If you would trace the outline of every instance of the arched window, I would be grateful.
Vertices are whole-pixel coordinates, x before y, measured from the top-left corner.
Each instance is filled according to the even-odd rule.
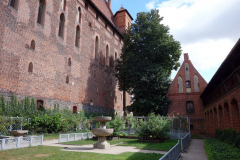
[[[81,27],[77,26],[76,31],[76,35],[75,46],[78,47],[79,47],[80,37],[80,28]]]
[[[105,65],[108,66],[109,64],[109,48],[107,44],[106,49],[106,56]]]
[[[182,77],[180,75],[178,78],[178,93],[183,93],[183,88]]]
[[[31,49],[35,50],[35,41],[33,39],[31,42],[31,46],[30,47]]]
[[[98,59],[98,42],[99,44],[98,35],[95,40],[95,59]]]
[[[44,15],[45,5],[45,0],[39,0],[38,16],[37,23],[44,25],[44,19],[45,13]]]
[[[69,84],[69,76],[67,76],[66,79],[66,83]]]
[[[74,106],[73,109],[73,114],[76,114],[77,112],[77,106]]]
[[[68,66],[71,66],[71,58],[69,58],[68,61]]]
[[[28,72],[32,73],[33,71],[33,64],[34,63],[30,62],[28,68]]]
[[[78,22],[81,23],[81,10],[79,6],[78,11]]]
[[[19,0],[10,0],[9,5],[14,8],[17,9],[18,9],[18,4]]]
[[[195,92],[199,92],[199,85],[198,76],[196,75],[195,74],[193,78],[194,80],[194,90]]]
[[[189,113],[194,113],[194,106],[193,101],[187,101],[186,104],[186,112]]]
[[[66,11],[66,0],[62,0],[62,10]]]
[[[59,31],[59,36],[63,38],[64,36],[64,31],[65,17],[63,13],[60,15]]]

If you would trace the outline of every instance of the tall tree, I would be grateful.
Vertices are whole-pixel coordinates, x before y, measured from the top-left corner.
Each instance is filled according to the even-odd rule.
[[[124,45],[122,49],[122,53],[115,67],[116,71],[115,75],[119,83],[119,90],[128,92],[131,95],[133,95],[132,104],[126,108],[131,111],[136,115],[146,115],[151,112],[159,113],[161,114],[166,109],[168,101],[166,95],[170,82],[169,77],[172,69],[176,69],[181,65],[178,63],[181,53],[181,47],[179,42],[174,40],[173,36],[169,34],[169,27],[159,23],[163,20],[163,17],[159,17],[158,10],[152,10],[149,12],[141,12],[137,14],[137,18],[130,28],[123,33],[124,39]]]

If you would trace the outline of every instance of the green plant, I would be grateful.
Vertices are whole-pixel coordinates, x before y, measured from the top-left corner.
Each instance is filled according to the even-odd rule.
[[[120,116],[115,116],[114,119],[109,122],[106,123],[106,128],[113,128],[114,130],[112,135],[114,136],[118,134],[119,131],[121,131],[121,128],[123,124],[123,122]]]
[[[152,114],[149,114],[148,119],[147,121],[140,120],[139,124],[137,125],[136,132],[141,139],[153,137],[152,138],[160,139],[158,138],[168,138],[169,136],[168,132],[170,131],[170,120],[162,117],[159,115],[155,115],[154,113],[150,113]]]
[[[223,142],[228,143],[228,144],[233,146],[234,147],[239,147],[240,149],[240,133],[236,131],[236,130],[231,127],[232,128],[228,129],[224,128],[223,130],[219,129],[218,128],[215,132],[215,138]]]

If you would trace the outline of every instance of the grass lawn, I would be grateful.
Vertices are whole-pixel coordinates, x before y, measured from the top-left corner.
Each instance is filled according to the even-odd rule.
[[[41,160],[45,159],[50,160],[74,160],[78,159],[85,160],[133,160],[147,160],[145,159],[157,160],[164,155],[152,153],[136,153],[126,152],[118,155],[104,154],[93,153],[75,152],[69,152],[59,150],[64,148],[59,147],[39,146],[36,147],[32,147],[16,149],[7,150],[3,151],[0,151],[0,159],[3,160],[15,159],[34,160]]]
[[[122,138],[119,140],[108,140],[108,141],[111,145],[116,144],[120,146],[134,146],[139,149],[156,150],[166,151],[170,150],[173,146],[177,144],[178,140],[176,139],[165,140],[165,142],[163,143],[146,143],[140,142],[142,143],[137,142],[137,139],[128,139]],[[83,140],[67,142],[62,143],[62,144],[79,145],[93,144],[97,142],[97,140],[85,139],[87,140]]]
[[[202,136],[196,135],[191,135],[191,139],[205,139],[201,137]]]

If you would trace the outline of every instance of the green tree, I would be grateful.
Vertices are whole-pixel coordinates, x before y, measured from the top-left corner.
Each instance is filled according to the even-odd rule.
[[[116,73],[115,75],[119,83],[119,88],[121,91],[125,91],[131,95],[135,95],[132,99],[133,103],[127,107],[128,111],[132,111],[136,115],[147,115],[152,112],[161,114],[166,109],[168,101],[166,95],[170,82],[169,77],[173,69],[175,70],[181,65],[178,63],[181,53],[181,47],[179,42],[174,40],[173,36],[169,34],[169,27],[159,23],[163,20],[163,17],[159,17],[158,10],[151,10],[151,12],[141,12],[137,14],[137,18],[130,28],[123,33],[124,39],[124,44],[122,49],[122,53],[115,67]]]

